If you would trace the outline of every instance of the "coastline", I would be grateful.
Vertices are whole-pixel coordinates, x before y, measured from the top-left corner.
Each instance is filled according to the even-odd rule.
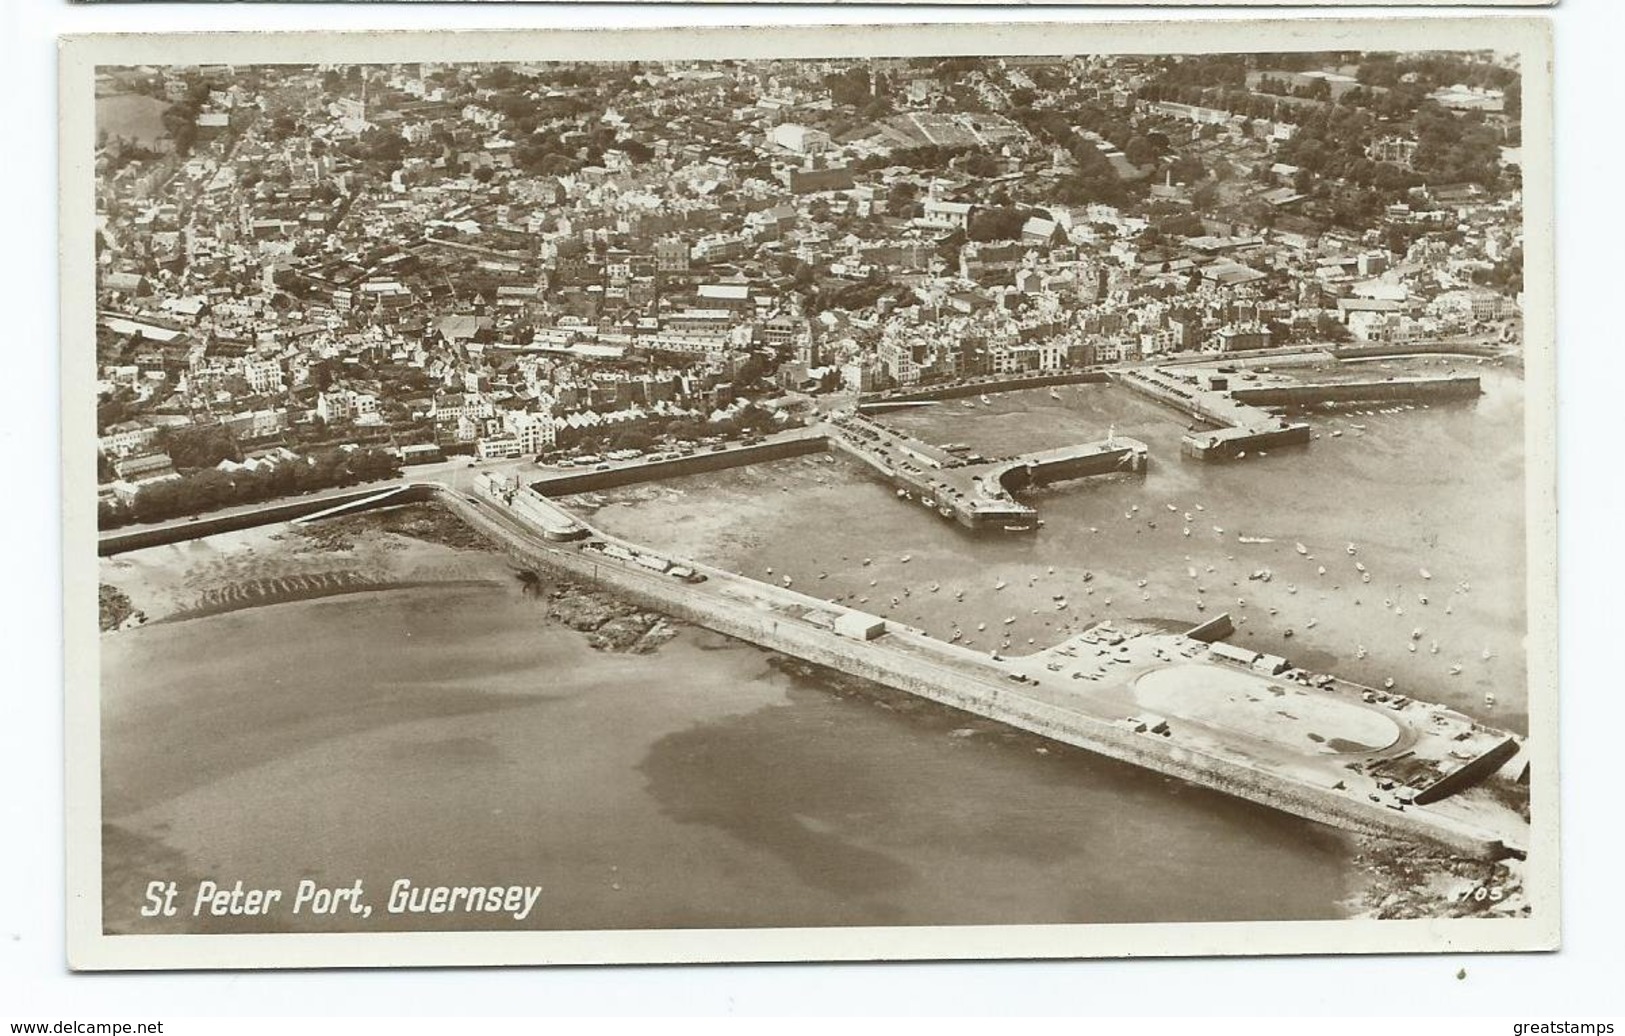
[[[209,579],[226,579],[229,586],[272,584],[309,573],[311,553],[342,562],[373,580],[354,589],[385,589],[399,584],[402,572],[440,573],[441,579],[417,579],[417,584],[467,582],[469,572],[482,572],[486,582],[519,580],[524,593],[545,599],[545,624],[574,631],[596,650],[643,655],[676,636],[681,623],[606,591],[549,573],[521,570],[452,513],[436,504],[417,504],[325,522],[318,526],[258,530],[258,542],[249,534],[227,534],[226,561],[141,567],[105,580],[133,607],[152,607],[155,619],[191,617],[197,607],[180,607],[186,594],[207,593]],[[1340,844],[1360,885],[1341,901],[1340,909],[1358,917],[1524,916],[1528,908],[1522,897],[1521,869],[1515,864],[1480,864],[1377,839],[1361,838],[1327,828],[1326,832]],[[994,722],[806,662],[764,651],[766,666],[791,680],[837,698],[864,702],[946,736],[1042,755],[1089,754]],[[240,606],[300,599],[298,590],[286,585],[280,595],[270,594]],[[1470,900],[1471,891],[1480,886],[1503,889],[1493,904]],[[724,523],[688,530],[707,538],[721,532]],[[733,533],[748,538],[747,528]]]

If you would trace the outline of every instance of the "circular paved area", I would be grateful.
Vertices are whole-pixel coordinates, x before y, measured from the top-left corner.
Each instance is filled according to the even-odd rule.
[[[1298,751],[1363,753],[1387,748],[1397,741],[1402,733],[1395,720],[1371,708],[1329,694],[1239,669],[1204,663],[1159,667],[1140,676],[1134,683],[1135,698],[1142,706],[1175,722],[1182,717],[1210,727],[1234,731]]]

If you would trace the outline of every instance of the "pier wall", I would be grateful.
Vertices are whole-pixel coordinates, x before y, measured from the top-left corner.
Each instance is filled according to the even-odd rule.
[[[98,556],[106,556],[282,522],[381,496],[396,488],[408,490],[377,501],[372,506],[391,506],[428,499],[433,491],[431,487],[418,485],[398,486],[377,484],[348,493],[288,501],[248,510],[153,528],[111,532],[98,538]]]
[[[1358,402],[1405,401],[1475,397],[1481,394],[1480,379],[1475,375],[1437,378],[1384,380],[1263,387],[1242,387],[1231,389],[1230,396],[1239,402],[1256,406],[1300,406],[1330,402]]]
[[[885,641],[859,642],[779,614],[721,600],[704,589],[568,551],[539,551],[455,494],[445,494],[447,503],[476,527],[492,533],[521,563],[595,581],[646,607],[741,640],[1070,745],[1302,817],[1357,832],[1425,840],[1473,856],[1500,856],[1504,850],[1499,842],[1475,838],[1430,824],[1425,818],[1372,803],[1349,792],[1289,783],[1237,762],[1198,752],[1158,735],[1143,734],[1033,699],[1020,691],[904,653]]]
[[[1186,434],[1181,441],[1181,453],[1201,460],[1224,460],[1233,459],[1246,450],[1256,450],[1308,444],[1311,439],[1311,430],[1307,424],[1297,423],[1280,428],[1251,431],[1240,429],[1222,429],[1215,432]]]
[[[1508,738],[1502,742],[1421,790],[1415,797],[1415,802],[1423,805],[1443,799],[1474,786],[1492,775],[1518,753],[1520,748],[1515,738]]]
[[[1097,371],[1081,372],[1062,372],[1006,378],[973,383],[891,391],[859,400],[859,411],[863,410],[874,404],[895,404],[915,402],[929,402],[974,397],[984,394],[1016,391],[1025,389],[1087,383],[1103,383],[1109,380],[1105,373]]]
[[[1183,412],[1215,426],[1226,427],[1232,422],[1228,414],[1206,404],[1196,393],[1184,393],[1145,378],[1126,375],[1118,378],[1117,383],[1155,401],[1174,407]]]
[[[1086,477],[1123,471],[1138,471],[1144,467],[1144,452],[1134,447],[1124,447],[1116,449],[1050,460],[1025,463],[1018,462],[1001,471],[998,476],[999,483],[1008,491]]]
[[[1388,342],[1362,346],[1335,346],[1328,350],[1332,356],[1339,360],[1396,357],[1415,355],[1451,355],[1489,358],[1502,355],[1505,350],[1503,346],[1492,344],[1457,343],[1441,342],[1420,342],[1398,343]]]
[[[526,484],[546,496],[559,496],[582,492],[599,491],[668,478],[703,473],[823,452],[828,448],[824,437],[810,435],[805,438],[729,448],[719,451],[706,451],[668,460],[621,466],[607,471],[589,471],[545,475]]]

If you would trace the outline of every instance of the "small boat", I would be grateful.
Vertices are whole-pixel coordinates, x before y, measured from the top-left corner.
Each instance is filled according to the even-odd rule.
[[[1417,652],[1417,644],[1413,641],[1407,643],[1407,648],[1408,652],[1413,653]]]
[[[1199,503],[1193,505],[1197,511],[1204,511],[1205,507]]]
[[[1394,688],[1395,682],[1392,677],[1384,678],[1383,684],[1384,688],[1390,690]]]
[[[1317,620],[1311,617],[1306,623],[1306,628],[1314,628],[1317,624]]]
[[[1486,693],[1484,700],[1486,706],[1493,706],[1496,700],[1494,693]]]
[[[1430,654],[1436,655],[1440,649],[1437,641],[1430,641]]]
[[[1355,555],[1357,551],[1356,545],[1352,542],[1351,542],[1346,545],[1346,552],[1351,556]]]
[[[1187,511],[1183,515],[1183,519],[1187,524],[1193,520],[1191,513]]]
[[[1187,537],[1191,536],[1191,530],[1188,526],[1183,529],[1183,535]]]
[[[1223,535],[1224,531],[1223,527],[1216,526],[1211,527],[1216,535]]]
[[[1329,433],[1333,438],[1341,437],[1344,433],[1340,430],[1334,430]]]
[[[1356,655],[1358,659],[1364,659],[1367,657],[1368,653],[1367,649],[1362,645],[1357,646]]]
[[[792,577],[785,575],[782,580],[782,585],[789,588],[793,583]]]
[[[991,406],[991,401],[987,395],[984,394],[980,396],[980,402],[985,406]]]
[[[1249,544],[1265,544],[1274,542],[1272,538],[1244,535],[1238,535],[1238,542]]]
[[[985,631],[986,627],[986,623],[984,622],[982,623],[978,623],[977,628],[977,632]]]
[[[1458,675],[1462,672],[1463,667],[1459,664],[1455,664],[1450,667],[1449,674],[1453,676]]]
[[[1137,581],[1137,587],[1142,588],[1147,587],[1147,580],[1143,578],[1138,580]]]
[[[1004,589],[1008,585],[1006,581],[1000,579],[995,583],[993,588],[997,591]]]
[[[1309,552],[1306,546],[1300,542],[1296,542],[1294,548],[1299,555],[1307,555]]]
[[[1355,565],[1356,570],[1363,573],[1367,571],[1366,567],[1360,562],[1356,562]]]
[[[774,573],[774,569],[771,567],[767,567],[765,571],[767,575],[771,575]]]
[[[1487,661],[1491,659],[1492,655],[1490,649],[1486,648],[1481,651],[1481,659]]]
[[[909,563],[911,560],[911,555],[904,554],[899,559],[901,563]]]
[[[1016,616],[1010,616],[1004,619],[1004,625],[1010,625],[1016,622]]]
[[[935,593],[939,591],[940,587],[938,583],[933,582],[928,589],[930,593]]]
[[[862,560],[862,566],[868,566],[872,564],[872,558],[867,557]]]
[[[1425,568],[1419,568],[1419,575],[1425,580],[1431,580],[1432,576],[1430,572]]]
[[[1418,593],[1417,595],[1419,603],[1424,606],[1429,603],[1429,599],[1425,593]]]
[[[975,409],[975,404],[968,400],[962,402],[962,406],[968,409]]]
[[[1057,401],[1061,399],[1059,394],[1053,387],[1049,391],[1050,398]]]
[[[1322,576],[1326,574],[1326,567],[1322,565],[1317,567],[1317,574]]]

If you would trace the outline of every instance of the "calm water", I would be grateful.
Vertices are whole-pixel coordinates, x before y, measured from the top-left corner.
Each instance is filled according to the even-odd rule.
[[[146,881],[212,879],[291,889],[301,877],[344,886],[359,877],[380,901],[389,882],[543,884],[542,904],[524,926],[541,928],[1276,919],[1338,916],[1356,884],[1343,838],[1328,830],[911,700],[842,692],[778,671],[765,653],[692,628],[652,656],[598,655],[577,634],[545,624],[538,601],[505,587],[387,591],[270,606],[104,636],[105,918],[113,931],[158,931],[135,915]],[[404,921],[379,912],[369,920],[290,918],[171,923],[189,930],[375,930],[393,927],[518,927],[514,922]],[[867,498],[864,484],[849,480],[842,491]],[[816,471],[791,474],[817,488]]]
[[[1028,496],[1047,524],[1031,537],[975,536],[902,499],[851,462],[809,458],[599,495],[595,520],[606,528],[766,579],[792,578],[795,589],[864,607],[980,647],[1034,650],[1102,617],[1167,617],[1200,621],[1226,610],[1239,622],[1238,642],[1375,685],[1390,677],[1403,692],[1456,706],[1492,724],[1521,731],[1527,722],[1522,385],[1517,375],[1493,366],[1468,366],[1484,378],[1482,398],[1389,414],[1317,409],[1307,417],[1322,434],[1315,442],[1220,466],[1183,459],[1178,450],[1186,422],[1173,411],[1113,386],[1091,385],[990,397],[992,406],[967,409],[957,402],[894,413],[885,420],[931,442],[963,441],[992,456],[1102,438],[1111,427],[1151,446],[1149,472],[1076,481]],[[1441,367],[1401,362],[1369,374]],[[1269,583],[1248,578],[1261,568],[1273,572]]]

